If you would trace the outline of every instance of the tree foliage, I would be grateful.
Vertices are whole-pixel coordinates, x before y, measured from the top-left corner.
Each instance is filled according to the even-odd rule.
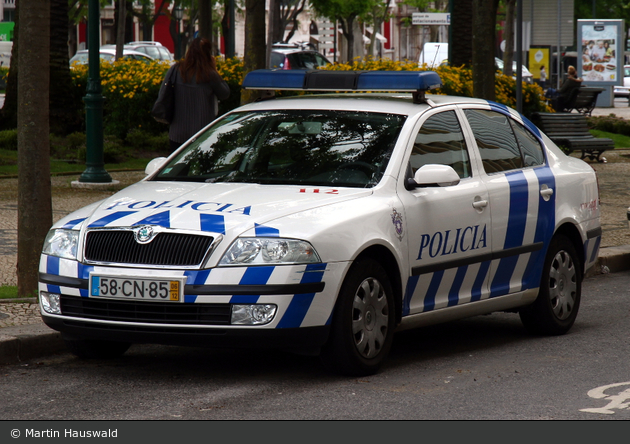
[[[599,0],[595,1],[591,0],[574,0],[574,9],[575,19],[623,19],[625,22],[625,27],[627,30],[630,25],[630,5],[628,1],[614,0]],[[595,17],[593,17],[593,9],[595,9]]]

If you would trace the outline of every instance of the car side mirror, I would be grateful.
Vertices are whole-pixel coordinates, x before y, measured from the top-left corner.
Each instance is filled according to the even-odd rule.
[[[156,172],[163,164],[166,159],[166,157],[159,157],[153,159],[149,162],[145,168],[145,175],[149,176]]]
[[[451,166],[435,164],[427,164],[417,170],[413,178],[407,178],[405,182],[405,188],[408,190],[412,190],[416,188],[427,187],[442,187],[456,185],[460,182],[460,178],[456,171]]]

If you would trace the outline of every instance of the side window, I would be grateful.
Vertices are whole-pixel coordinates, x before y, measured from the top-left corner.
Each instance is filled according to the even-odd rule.
[[[538,139],[522,125],[512,119],[512,125],[520,146],[523,153],[524,165],[527,167],[541,165],[545,163],[545,158],[543,153],[543,149]]]
[[[423,124],[416,137],[410,159],[411,168],[413,173],[422,166],[428,164],[438,164],[452,166],[461,178],[471,177],[469,157],[461,127],[454,111],[446,111],[429,117]]]
[[[507,116],[497,112],[485,110],[471,109],[464,111],[467,117],[475,138],[483,163],[484,169],[488,174],[516,169],[523,167],[523,160],[521,156],[520,150]]]

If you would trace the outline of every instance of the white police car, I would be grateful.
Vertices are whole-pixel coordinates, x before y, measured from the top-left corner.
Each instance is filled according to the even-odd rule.
[[[60,220],[49,232],[43,249],[39,276],[41,312],[46,324],[62,333],[70,349],[79,356],[117,356],[134,342],[214,346],[276,347],[320,353],[325,363],[344,374],[374,374],[388,354],[395,331],[496,311],[518,311],[525,326],[533,332],[553,335],[567,332],[575,321],[580,302],[582,276],[596,261],[601,234],[597,180],[593,169],[583,161],[565,155],[527,119],[505,106],[483,100],[424,94],[441,83],[435,72],[393,72],[271,71],[250,72],[243,86],[261,89],[391,91],[387,94],[327,94],[261,101],[238,108],[209,125],[168,158],[151,161],[144,180]]]

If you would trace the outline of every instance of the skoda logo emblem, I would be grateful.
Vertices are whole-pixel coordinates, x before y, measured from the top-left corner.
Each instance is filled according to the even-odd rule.
[[[136,241],[139,243],[147,243],[152,240],[154,233],[154,229],[150,226],[143,226],[134,230],[135,236]]]

